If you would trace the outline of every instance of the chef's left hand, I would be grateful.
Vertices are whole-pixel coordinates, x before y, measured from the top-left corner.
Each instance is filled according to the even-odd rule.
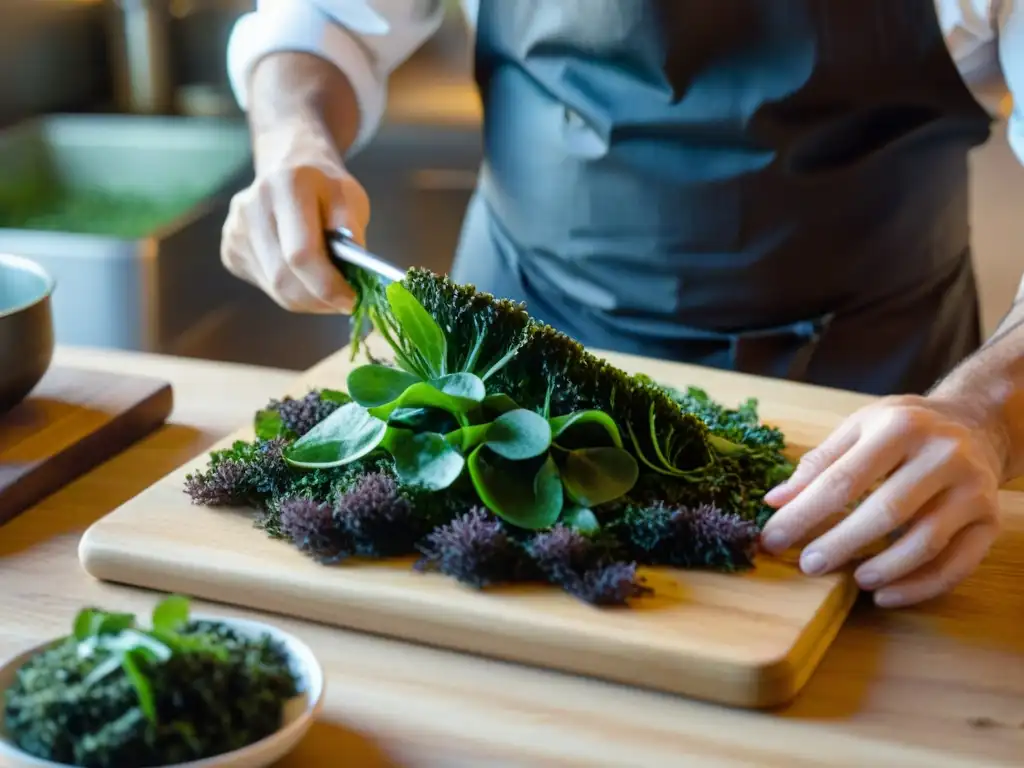
[[[765,550],[777,554],[813,535],[826,521],[878,486],[850,515],[803,547],[800,562],[803,572],[816,575],[838,569],[855,558],[861,550],[898,532],[886,549],[857,566],[854,576],[861,588],[874,591],[875,604],[885,607],[907,606],[952,590],[980,564],[997,536],[999,524],[997,497],[1003,466],[1000,437],[978,423],[967,404],[916,396],[887,397],[853,414],[817,448],[804,455],[790,479],[767,494],[764,501],[778,510],[764,528],[762,540]]]

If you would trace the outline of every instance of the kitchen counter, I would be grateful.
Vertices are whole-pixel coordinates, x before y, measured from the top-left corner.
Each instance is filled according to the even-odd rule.
[[[410,766],[645,766],[713,765],[730,766],[950,766],[1021,765],[1024,741],[1024,494],[1005,492],[1006,531],[980,572],[952,595],[916,610],[885,613],[866,604],[856,609],[801,696],[787,708],[768,714],[733,710],[599,682],[397,642],[283,618],[272,621],[308,641],[326,667],[328,699],[321,721],[282,768]],[[289,388],[294,372],[127,353],[61,348],[56,364],[151,374],[169,379],[175,388],[176,407],[166,427],[0,529],[0,655],[5,656],[67,630],[76,609],[85,603],[148,613],[155,599],[154,593],[94,582],[81,571],[76,554],[77,539],[89,524],[247,421],[254,410]],[[217,607],[223,613],[245,617],[253,612]]]

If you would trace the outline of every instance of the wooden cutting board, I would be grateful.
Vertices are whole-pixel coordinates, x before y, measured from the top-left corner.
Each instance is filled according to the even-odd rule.
[[[172,408],[173,398],[170,383],[155,379],[64,367],[52,367],[25,401],[0,416],[0,525],[75,479],[123,450],[164,423]]]
[[[81,540],[79,554],[85,570],[96,578],[289,615],[330,624],[743,707],[760,708],[785,703],[803,687],[842,624],[858,592],[849,572],[808,579],[792,563],[761,557],[752,572],[735,575],[650,568],[644,573],[656,593],[627,609],[600,609],[581,603],[554,588],[520,587],[477,592],[442,576],[410,571],[411,561],[324,566],[309,560],[287,543],[270,539],[252,525],[249,514],[193,506],[183,491],[185,473],[206,463],[202,455],[91,526]],[[753,396],[760,398],[762,417],[782,427],[798,452],[821,441],[844,416],[871,400],[859,395],[617,355],[608,355],[617,365],[678,386],[699,385],[729,405]],[[289,394],[300,396],[313,387],[343,387],[351,364],[344,350],[303,375]],[[220,444],[253,435],[247,427]]]

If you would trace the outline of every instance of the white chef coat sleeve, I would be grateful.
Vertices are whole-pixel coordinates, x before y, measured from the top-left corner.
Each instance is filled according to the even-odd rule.
[[[995,0],[994,8],[999,61],[1001,71],[1012,100],[1012,109],[1008,117],[1007,134],[1009,143],[1018,159],[1024,164],[1024,2],[1020,0]]]
[[[443,19],[444,9],[442,0],[258,0],[255,10],[240,17],[232,29],[227,48],[227,66],[230,83],[238,104],[244,109],[248,108],[247,79],[255,63],[270,53],[285,51],[312,53],[336,65],[350,80],[360,111],[360,128],[350,153],[356,152],[372,137],[380,123],[386,105],[388,76],[438,29]]]

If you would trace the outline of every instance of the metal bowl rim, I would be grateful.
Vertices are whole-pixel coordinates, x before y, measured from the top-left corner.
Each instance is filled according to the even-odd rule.
[[[44,267],[37,262],[29,258],[0,252],[0,268],[9,267],[32,273],[43,280],[45,284],[45,288],[42,294],[29,302],[6,309],[0,309],[0,319],[25,311],[46,301],[51,297],[56,285],[56,280]]]

